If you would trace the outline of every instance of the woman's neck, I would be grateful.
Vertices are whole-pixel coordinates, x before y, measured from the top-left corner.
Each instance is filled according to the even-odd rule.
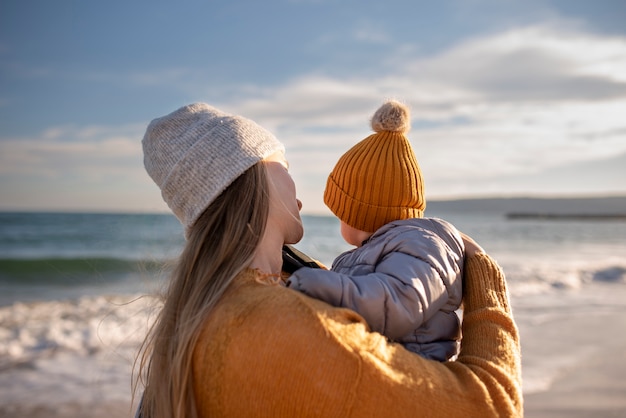
[[[257,248],[257,250],[250,265],[250,268],[257,269],[264,273],[277,275],[281,273],[282,267],[282,247],[284,243],[282,237],[277,236],[267,229]]]

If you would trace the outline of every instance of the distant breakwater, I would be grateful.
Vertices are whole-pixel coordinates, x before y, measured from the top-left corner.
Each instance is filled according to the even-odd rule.
[[[506,219],[517,220],[531,219],[538,220],[575,220],[584,221],[607,220],[611,220],[626,221],[626,214],[579,214],[557,213],[546,213],[524,212],[512,212],[506,214]]]

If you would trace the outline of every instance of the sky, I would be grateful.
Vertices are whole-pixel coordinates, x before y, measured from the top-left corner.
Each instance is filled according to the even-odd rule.
[[[141,140],[148,122],[198,100],[249,118],[270,130],[284,143],[304,213],[330,213],[321,202],[326,179],[341,154],[372,133],[368,119],[387,98],[401,100],[411,108],[411,130],[408,134],[425,179],[427,200],[481,197],[535,196],[540,197],[625,195],[626,191],[626,4],[625,0],[437,0],[342,0],[147,1],[1,0],[0,5],[0,210],[19,210],[155,212],[167,210],[157,187],[143,170]]]

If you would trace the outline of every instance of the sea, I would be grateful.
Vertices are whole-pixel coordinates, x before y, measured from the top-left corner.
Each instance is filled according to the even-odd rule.
[[[0,415],[10,416],[11,407],[35,402],[44,405],[110,401],[131,402],[130,378],[137,349],[160,306],[157,296],[166,286],[170,267],[184,246],[182,227],[171,214],[160,214],[0,212],[0,406]],[[509,217],[504,209],[488,206],[478,209],[448,204],[427,210],[426,215],[447,220],[472,237],[500,264],[506,275],[515,314],[521,328],[530,330],[553,316],[563,314],[564,305],[575,305],[576,311],[584,310],[586,315],[600,315],[611,309],[623,315],[626,303],[615,295],[623,295],[626,288],[626,222],[623,218]],[[331,216],[303,215],[305,235],[297,248],[329,266],[337,255],[352,248],[341,239],[338,220]],[[524,356],[524,393],[546,390],[558,369],[535,357],[536,350],[528,343],[528,355]]]

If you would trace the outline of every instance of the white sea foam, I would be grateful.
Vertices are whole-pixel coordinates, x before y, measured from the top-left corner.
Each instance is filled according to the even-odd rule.
[[[34,303],[17,303],[0,309],[0,403],[18,403],[29,402],[29,397],[36,393],[41,404],[72,402],[88,403],[95,400],[118,399],[126,401],[130,399],[130,378],[134,359],[139,345],[146,333],[158,303],[153,298],[111,297],[83,297],[74,301],[53,301]]]
[[[5,369],[20,365],[26,365],[55,353],[68,352],[83,356],[92,355],[104,349],[122,350],[128,347],[134,347],[145,332],[148,320],[148,304],[155,302],[149,298],[138,298],[134,301],[126,297],[119,296],[113,297],[97,296],[99,297],[85,297],[72,301],[52,301],[36,303],[17,303],[0,309],[0,368]]]

